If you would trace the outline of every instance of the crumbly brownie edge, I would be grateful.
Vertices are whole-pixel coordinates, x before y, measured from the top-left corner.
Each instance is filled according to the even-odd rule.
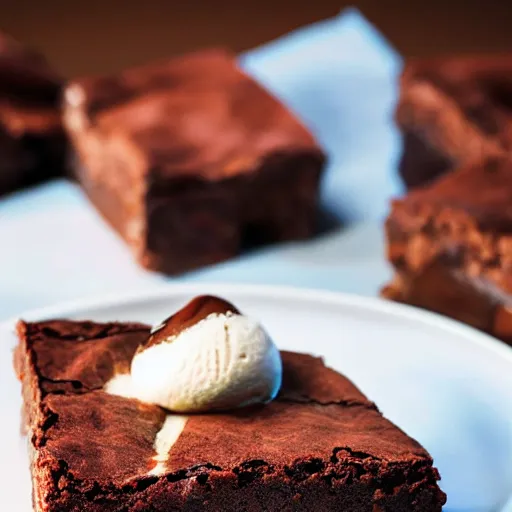
[[[335,448],[330,459],[308,459],[295,461],[293,465],[282,468],[274,468],[262,460],[247,461],[237,468],[221,468],[207,463],[161,477],[152,477],[135,481],[120,488],[113,487],[103,489],[96,484],[88,485],[85,491],[82,482],[75,481],[62,460],[50,467],[46,465],[35,476],[39,487],[44,488],[50,483],[56,484],[51,495],[51,500],[44,503],[51,505],[52,512],[68,512],[89,511],[94,512],[126,510],[151,510],[155,512],[210,510],[258,510],[267,505],[270,510],[318,510],[318,505],[323,503],[323,510],[333,510],[342,505],[355,512],[371,510],[403,512],[440,511],[446,499],[444,494],[437,486],[438,474],[428,461],[414,465],[387,465],[367,454],[351,452],[349,448]],[[57,488],[58,482],[65,486]]]

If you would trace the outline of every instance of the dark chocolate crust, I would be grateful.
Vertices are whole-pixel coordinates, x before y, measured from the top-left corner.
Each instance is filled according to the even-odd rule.
[[[210,50],[126,71],[115,76],[80,79],[70,83],[65,92],[65,123],[81,162],[77,169],[78,180],[94,204],[106,219],[130,245],[139,263],[150,269],[172,274],[224,260],[237,254],[249,244],[269,243],[312,236],[315,226],[319,182],[325,157],[308,131],[283,105],[237,67],[234,55],[220,50]]]
[[[512,55],[492,56],[450,57],[412,60],[407,63],[401,79],[400,98],[396,113],[396,120],[404,136],[404,150],[400,166],[400,173],[406,185],[411,188],[430,182],[446,172],[486,157],[509,153],[512,147]]]
[[[386,226],[389,259],[398,273],[394,282],[384,290],[384,296],[439,312],[485,331],[509,343],[512,339],[512,323],[509,319],[511,303],[512,275],[510,271],[512,260],[512,212],[510,199],[512,195],[512,162],[508,157],[492,158],[460,168],[428,186],[414,190],[405,197],[394,201]]]
[[[18,330],[20,342],[15,355],[16,370],[22,382],[30,442],[33,451],[32,468],[35,510],[62,511],[129,511],[217,510],[230,511],[275,510],[440,511],[446,499],[436,484],[439,477],[428,454],[421,446],[384,418],[373,404],[345,377],[325,367],[321,359],[283,351],[284,378],[281,393],[273,403],[229,413],[190,416],[181,435],[171,449],[163,476],[148,475],[153,465],[154,440],[165,419],[165,412],[158,407],[107,394],[102,387],[115,373],[125,372],[137,347],[147,339],[150,328],[136,324],[96,324],[89,322],[50,321],[39,323],[19,323]]]
[[[60,78],[40,55],[25,47],[5,34],[0,34],[0,195],[62,174],[64,169],[65,142],[60,113],[60,99],[62,82]]]

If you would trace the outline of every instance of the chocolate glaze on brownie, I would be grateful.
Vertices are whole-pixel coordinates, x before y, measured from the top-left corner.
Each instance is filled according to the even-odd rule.
[[[404,151],[400,166],[400,172],[407,186],[414,187],[428,182],[450,170],[485,157],[509,153],[512,148],[512,55],[492,56],[450,57],[412,60],[407,63],[401,81],[401,92],[396,114],[397,122],[404,135]]]
[[[60,114],[61,79],[40,55],[23,46],[5,34],[0,34],[0,195],[62,173],[64,158],[64,138]]]
[[[489,158],[482,162],[468,165],[449,174],[429,186],[412,191],[405,198],[394,201],[386,225],[389,259],[397,271],[395,282],[383,292],[386,296],[436,311],[458,319],[494,335],[508,342],[512,339],[512,322],[508,321],[512,285],[512,161],[507,157]]]
[[[210,50],[122,72],[116,76],[85,78],[72,82],[66,89],[65,122],[81,162],[77,169],[78,179],[99,211],[130,245],[138,261],[145,267],[171,274],[223,260],[239,253],[246,245],[309,237],[314,231],[319,181],[324,159],[324,155],[306,128],[278,101],[237,67],[234,55],[218,50]]]
[[[170,451],[162,474],[154,475],[154,441],[166,418],[166,412],[158,407],[106,393],[103,387],[115,374],[126,372],[133,354],[149,334],[149,328],[135,324],[95,324],[88,322],[49,321],[40,323],[19,323],[20,342],[15,357],[15,364],[22,383],[33,455],[32,468],[35,510],[66,511],[276,510],[427,511],[440,511],[446,497],[437,487],[438,474],[427,451],[384,418],[373,404],[345,377],[325,367],[319,358],[283,351],[284,378],[279,398],[269,404],[228,413],[189,416],[184,429]]]

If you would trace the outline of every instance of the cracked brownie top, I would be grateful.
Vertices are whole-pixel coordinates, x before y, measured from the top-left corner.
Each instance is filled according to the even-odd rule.
[[[373,503],[405,493],[411,501],[425,499],[432,504],[443,497],[436,484],[439,477],[428,454],[420,445],[383,417],[376,407],[346,378],[326,366],[320,358],[291,352],[282,352],[283,381],[279,396],[271,403],[219,414],[197,414],[184,417],[174,443],[159,462],[160,471],[156,472],[156,439],[171,415],[162,408],[107,393],[103,387],[114,375],[128,372],[131,359],[137,348],[149,336],[150,328],[140,324],[97,323],[56,320],[38,323],[18,323],[20,343],[15,354],[15,367],[23,385],[26,419],[33,454],[32,467],[36,510],[174,510],[171,505],[136,508],[139,503],[156,503],[165,495],[172,498],[177,509],[200,499],[203,507],[209,499],[221,499],[223,486],[228,481],[231,491],[250,485],[264,487],[265,494],[274,486],[285,486],[287,503],[304,493],[304,487],[313,484],[334,499],[334,488],[352,484]],[[212,488],[218,491],[214,498]]]

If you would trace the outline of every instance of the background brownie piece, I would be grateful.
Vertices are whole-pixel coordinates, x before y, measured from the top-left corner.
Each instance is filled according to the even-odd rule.
[[[400,173],[407,187],[414,187],[426,183],[452,169],[487,156],[508,153],[512,148],[512,54],[501,56],[460,57],[413,60],[407,63],[401,81],[400,98],[396,114],[396,119],[404,137],[404,150],[400,166]]]
[[[64,137],[60,114],[61,80],[40,55],[27,49],[7,35],[0,34],[0,195],[62,173],[64,162]]]
[[[512,296],[502,291],[493,283],[487,279],[480,277],[470,277],[461,270],[451,265],[449,260],[444,260],[440,258],[418,272],[409,274],[396,273],[394,281],[382,289],[382,295],[388,299],[426,309],[447,316],[490,334],[512,345]]]
[[[281,104],[253,80],[238,69],[234,56],[225,52],[212,50],[126,71],[115,76],[82,79],[70,84],[66,91],[65,122],[81,161],[77,171],[78,179],[95,206],[130,245],[139,263],[147,268],[173,274],[235,256],[247,245],[303,238],[314,234],[319,182],[324,160],[323,153],[305,127]]]
[[[445,176],[429,186],[412,191],[405,198],[394,201],[386,225],[389,259],[397,271],[398,277],[394,284],[386,290],[385,294],[393,298],[432,309],[449,315],[508,340],[512,335],[512,325],[508,326],[506,308],[510,307],[509,297],[512,291],[512,161],[506,157],[488,159],[481,163],[469,165]],[[505,309],[499,313],[499,327],[494,324],[497,305]],[[468,303],[478,302],[479,307],[468,305]]]
[[[215,510],[350,510],[354,512],[382,510],[439,512],[446,498],[437,486],[438,474],[427,451],[384,418],[373,404],[346,378],[323,365],[320,358],[283,351],[283,384],[279,396],[269,404],[223,414],[192,415],[188,417],[183,430],[170,450],[159,471],[155,474],[154,441],[166,418],[166,413],[161,408],[106,393],[103,387],[115,374],[126,372],[134,352],[149,334],[149,328],[136,324],[97,324],[89,322],[51,321],[18,325],[20,342],[15,355],[15,366],[22,383],[31,448],[35,506],[45,510],[73,512],[128,510],[132,511]]]

